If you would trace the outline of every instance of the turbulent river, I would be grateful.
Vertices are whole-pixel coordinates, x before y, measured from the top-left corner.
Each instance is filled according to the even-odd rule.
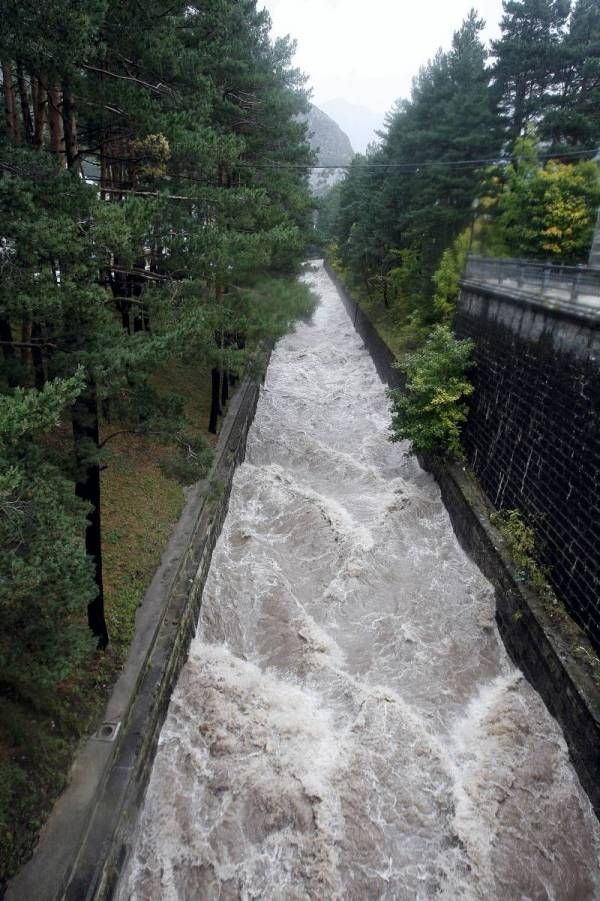
[[[493,589],[459,547],[435,482],[401,446],[388,442],[388,406],[383,386],[323,267],[305,276],[321,299],[313,318],[276,345],[249,438],[246,460],[236,471],[229,512],[213,558],[197,634],[169,708],[131,856],[119,888],[119,898],[154,899],[582,899],[600,898],[600,828],[570,763],[562,733],[540,699],[506,655],[495,625]]]

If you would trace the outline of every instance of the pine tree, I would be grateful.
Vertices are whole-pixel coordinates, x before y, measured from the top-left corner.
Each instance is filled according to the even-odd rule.
[[[543,121],[540,127],[540,137],[552,141],[552,149],[559,152],[563,149],[582,148],[596,149],[600,143],[600,5],[594,0],[578,0],[571,14],[568,30],[561,43],[553,88],[546,102]]]
[[[77,496],[87,505],[86,549],[94,563],[97,597],[89,606],[89,622],[102,647],[108,639],[103,610],[100,473],[102,459],[101,408],[117,408],[124,425],[137,429],[159,424],[164,410],[148,411],[150,369],[163,359],[184,352],[215,365],[215,414],[227,400],[229,371],[241,371],[247,351],[247,335],[266,319],[238,297],[268,270],[291,271],[301,258],[311,210],[305,175],[296,165],[311,162],[303,125],[296,119],[307,103],[301,76],[290,67],[292,48],[288,41],[270,43],[268,16],[251,1],[213,0],[198,7],[181,2],[166,9],[158,0],[144,5],[144,28],[140,28],[140,8],[115,0],[53,1],[44,7],[27,0],[25,17],[21,4],[8,0],[5,32],[0,47],[4,76],[5,116],[3,238],[17,251],[0,302],[0,329],[7,389],[34,384],[41,390],[49,378],[68,377],[82,365],[86,384],[70,408],[73,438],[71,470]],[[85,186],[80,176],[90,174],[99,171],[97,188]],[[129,402],[121,403],[124,385]]]
[[[392,269],[398,278],[398,252],[408,252],[404,257],[410,289],[413,308],[424,321],[434,318],[432,277],[443,251],[469,223],[481,176],[476,162],[498,152],[500,137],[490,89],[485,50],[480,37],[483,24],[473,10],[454,36],[451,50],[440,51],[415,79],[410,100],[399,103],[388,117],[381,148],[371,153],[364,162],[357,158],[340,190],[340,210],[337,229],[340,252],[343,260],[366,285],[373,278],[386,291]]]
[[[555,74],[559,65],[563,32],[570,10],[570,0],[503,0],[504,13],[501,22],[501,38],[492,43],[492,52],[495,59],[493,72],[495,93],[505,125],[507,142],[510,146],[522,133],[527,124],[540,122],[545,111],[549,93],[553,90]]]

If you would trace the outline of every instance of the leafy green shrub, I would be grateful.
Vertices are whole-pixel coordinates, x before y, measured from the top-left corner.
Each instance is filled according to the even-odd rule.
[[[501,510],[491,515],[490,521],[499,529],[506,541],[513,561],[520,573],[523,580],[527,580],[536,591],[543,593],[551,592],[547,582],[547,571],[538,561],[538,552],[535,532],[531,525],[527,523],[519,509]]]
[[[270,341],[277,340],[288,332],[298,320],[305,319],[311,316],[317,306],[317,297],[305,283],[293,281],[288,278],[263,278],[250,288],[240,289],[237,293],[237,303],[241,314],[246,319],[246,338],[252,344],[256,345],[265,340]]]
[[[460,429],[467,416],[468,410],[465,400],[473,391],[473,387],[466,377],[467,370],[475,364],[470,359],[474,344],[471,340],[458,340],[446,326],[438,325],[432,331],[421,349],[408,356],[398,365],[407,375],[406,391],[395,389],[388,392],[392,402],[391,441],[410,440],[413,452],[440,452],[461,456]]]

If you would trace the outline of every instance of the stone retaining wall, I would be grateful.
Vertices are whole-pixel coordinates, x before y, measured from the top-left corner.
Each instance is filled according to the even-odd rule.
[[[487,496],[497,509],[520,509],[534,527],[538,537],[542,562],[548,566],[549,578],[555,590],[593,642],[600,650],[600,554],[598,550],[600,515],[600,322],[582,310],[570,314],[547,306],[523,293],[504,287],[489,286],[464,281],[458,304],[455,329],[458,336],[474,338],[476,367],[471,376],[475,388],[463,442],[468,458]]]

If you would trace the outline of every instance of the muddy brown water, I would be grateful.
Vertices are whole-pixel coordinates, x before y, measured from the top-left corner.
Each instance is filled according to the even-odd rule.
[[[196,638],[170,704],[131,855],[117,893],[121,899],[600,899],[600,826],[572,768],[561,731],[538,696],[508,658],[494,623],[494,591],[458,545],[436,484],[400,446],[388,442],[388,405],[382,384],[323,267],[305,275],[321,299],[312,321],[280,341],[274,352],[249,438],[246,460],[236,472],[228,515],[213,557]]]

